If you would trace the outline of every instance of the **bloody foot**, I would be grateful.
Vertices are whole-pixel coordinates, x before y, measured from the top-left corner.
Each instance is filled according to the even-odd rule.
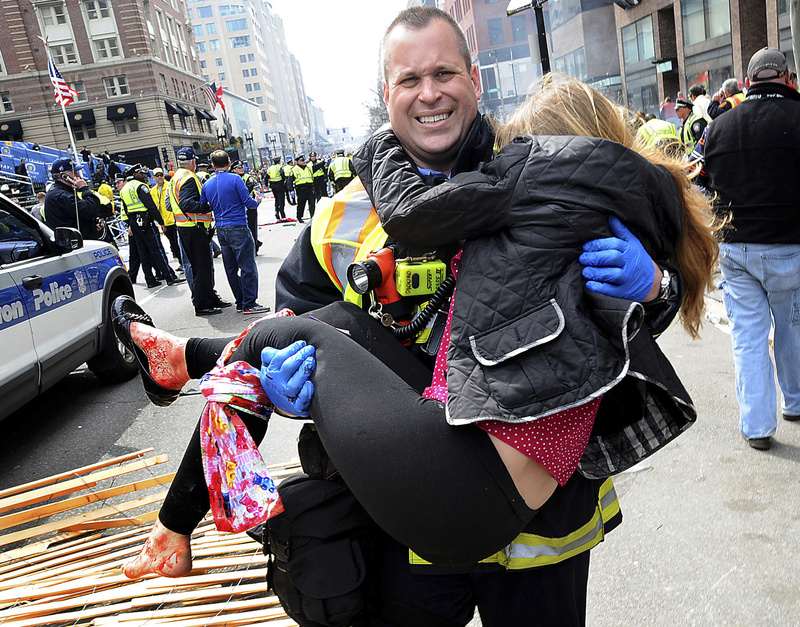
[[[130,325],[131,338],[147,357],[151,378],[161,386],[170,390],[180,390],[190,379],[186,366],[185,351],[188,339],[175,336],[163,330],[133,321]]]
[[[181,577],[192,571],[192,561],[190,541],[190,536],[175,533],[165,527],[157,520],[141,552],[122,566],[124,575],[131,579],[136,579],[152,573],[168,577]]]

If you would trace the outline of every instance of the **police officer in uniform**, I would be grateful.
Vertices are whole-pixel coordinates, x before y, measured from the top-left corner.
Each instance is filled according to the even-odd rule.
[[[306,164],[304,155],[298,155],[296,160],[298,164],[293,167],[292,171],[297,200],[297,222],[304,223],[303,216],[306,203],[308,202],[310,219],[314,216],[316,202],[314,188],[313,170],[311,166]]]
[[[319,160],[315,151],[310,152],[310,165],[313,171],[313,182],[315,198],[317,202],[324,196],[327,196],[327,176],[325,164],[323,161]]]
[[[675,111],[677,116],[683,122],[679,132],[680,141],[685,145],[685,155],[689,156],[692,152],[696,144],[702,136],[705,129],[708,124],[704,118],[700,117],[694,112],[692,103],[685,99],[679,98],[676,100]]]
[[[296,200],[293,196],[294,192],[293,172],[294,162],[292,158],[289,158],[283,168],[286,190],[286,199],[290,205],[296,205]]]
[[[103,203],[100,197],[89,189],[88,184],[75,170],[73,159],[61,157],[51,163],[51,172],[54,182],[47,192],[44,205],[45,224],[52,229],[59,227],[71,227],[79,230],[84,239],[102,240],[105,229],[101,219],[111,217],[113,213],[113,204]]]
[[[205,162],[198,162],[197,167],[195,173],[201,184],[205,183],[210,177],[211,175],[208,171],[209,165]]]
[[[284,211],[286,199],[286,192],[285,177],[283,172],[283,168],[280,163],[280,157],[273,157],[273,164],[268,168],[267,173],[268,183],[273,193],[275,206],[275,214],[276,220],[281,220],[285,219],[285,213]]]
[[[329,169],[329,178],[333,181],[336,193],[340,191],[355,177],[355,172],[350,157],[345,156],[345,151],[339,148],[336,152],[336,156],[331,162]]]
[[[129,169],[128,173],[131,178],[119,193],[133,236],[133,244],[137,247],[140,259],[145,267],[150,264],[169,285],[184,283],[185,279],[179,278],[168,264],[157,238],[156,223],[163,225],[163,219],[150,193],[150,189],[145,181],[149,173],[145,167],[138,164]],[[161,285],[160,281],[152,281],[151,277],[146,277],[148,281],[148,287],[155,287]]]

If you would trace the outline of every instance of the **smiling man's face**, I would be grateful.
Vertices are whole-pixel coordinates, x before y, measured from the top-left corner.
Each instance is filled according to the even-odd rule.
[[[383,88],[392,128],[406,150],[418,166],[448,173],[477,113],[477,104],[480,97],[480,86],[476,66],[467,67],[459,51],[455,33],[447,22],[436,19],[423,29],[411,30],[403,26],[396,27],[386,40],[387,76]]]

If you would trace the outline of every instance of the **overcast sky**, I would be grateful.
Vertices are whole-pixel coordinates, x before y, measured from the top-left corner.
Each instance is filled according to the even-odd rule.
[[[407,6],[407,0],[269,0],[274,10],[283,20],[289,49],[300,62],[307,94],[324,112],[327,127],[348,126],[357,134],[367,123],[367,114],[363,103],[371,100],[378,76],[380,42],[386,28],[397,14]],[[350,67],[346,71],[340,67]]]

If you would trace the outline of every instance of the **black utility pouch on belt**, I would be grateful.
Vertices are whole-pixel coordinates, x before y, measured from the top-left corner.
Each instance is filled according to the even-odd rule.
[[[372,560],[376,527],[345,484],[335,475],[326,479],[322,473],[296,475],[286,479],[277,487],[285,510],[268,520],[263,529],[264,552],[269,558],[267,579],[268,589],[273,589],[287,614],[302,627],[343,627],[359,624],[359,617],[368,602],[368,579],[366,574]],[[327,460],[310,463],[304,458],[303,465],[306,470],[317,465],[324,467]]]

